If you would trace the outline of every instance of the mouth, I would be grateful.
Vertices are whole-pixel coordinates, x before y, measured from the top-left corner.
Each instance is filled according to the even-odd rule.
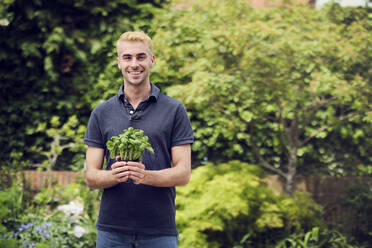
[[[128,74],[133,75],[139,75],[144,71],[128,71]]]

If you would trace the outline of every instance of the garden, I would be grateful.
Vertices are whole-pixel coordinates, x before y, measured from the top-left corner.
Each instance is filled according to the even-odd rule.
[[[242,0],[170,0],[154,0],[78,1],[8,0],[0,2],[1,80],[0,145],[0,247],[95,247],[97,217],[101,191],[88,189],[84,180],[85,147],[83,139],[90,113],[96,105],[115,94],[122,83],[122,77],[116,65],[115,42],[122,32],[133,30],[144,30],[153,38],[156,61],[151,73],[151,79],[164,93],[181,101],[186,107],[194,130],[195,142],[192,147],[192,175],[188,186],[177,187],[176,216],[180,248],[217,247],[246,248],[369,247],[372,234],[372,152],[372,31],[372,7],[342,7],[335,2],[318,10],[301,1],[290,0],[257,9]],[[47,179],[39,190],[34,190],[23,172],[31,170],[46,173]],[[72,184],[60,184],[51,177],[54,171],[74,171],[76,176]],[[332,198],[333,202],[325,204],[321,195]],[[331,191],[332,181],[338,181],[337,191]],[[274,176],[277,180],[274,186],[267,179]]]

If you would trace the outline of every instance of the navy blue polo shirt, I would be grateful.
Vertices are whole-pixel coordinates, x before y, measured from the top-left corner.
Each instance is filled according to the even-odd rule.
[[[122,84],[117,95],[98,105],[91,113],[84,139],[84,144],[105,149],[105,157],[107,161],[107,170],[111,169],[114,159],[110,159],[106,144],[111,137],[121,134],[123,130],[132,127],[138,129],[142,129],[149,138],[149,142],[155,150],[154,155],[145,150],[142,162],[148,170],[159,170],[171,167],[172,158],[170,149],[174,146],[193,143],[193,132],[184,106],[178,101],[161,93],[158,87],[151,83],[151,95],[134,110],[124,96]],[[178,235],[175,222],[175,187],[156,187],[125,182],[104,190],[101,201],[99,216],[97,226],[99,230],[122,232],[128,234],[155,235]]]

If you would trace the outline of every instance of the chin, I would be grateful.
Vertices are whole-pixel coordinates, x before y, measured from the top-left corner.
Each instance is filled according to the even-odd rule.
[[[134,81],[130,80],[126,80],[127,84],[137,86],[142,85],[146,83],[146,80]]]

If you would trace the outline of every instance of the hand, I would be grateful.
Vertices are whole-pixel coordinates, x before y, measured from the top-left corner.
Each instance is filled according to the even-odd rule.
[[[140,162],[138,162],[128,161],[127,163],[126,161],[126,166],[124,166],[128,168],[128,173],[129,179],[131,179],[132,180],[134,184],[138,184],[142,183],[145,178],[146,173],[145,169],[145,165]]]
[[[116,182],[118,183],[125,182],[129,179],[129,169],[127,165],[127,162],[123,161],[119,161],[112,164],[111,169],[111,174]]]

